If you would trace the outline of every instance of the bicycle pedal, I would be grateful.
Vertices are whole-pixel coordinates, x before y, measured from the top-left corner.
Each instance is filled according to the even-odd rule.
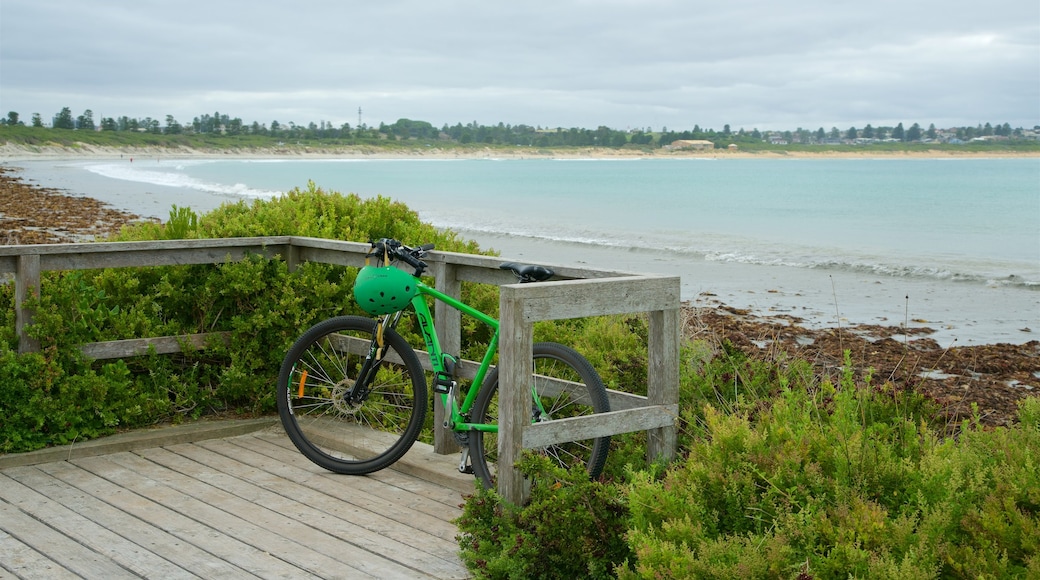
[[[463,474],[473,475],[474,471],[472,465],[468,465],[463,468],[459,469],[459,472]]]

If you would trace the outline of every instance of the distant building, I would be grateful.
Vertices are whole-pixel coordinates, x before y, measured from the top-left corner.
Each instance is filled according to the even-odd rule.
[[[666,146],[668,148],[674,150],[709,150],[714,149],[714,143],[706,140],[677,140]]]

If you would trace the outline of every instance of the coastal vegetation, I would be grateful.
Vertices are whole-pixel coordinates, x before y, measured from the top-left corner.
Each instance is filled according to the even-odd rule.
[[[735,147],[748,152],[804,152],[859,151],[1040,152],[1040,127],[1013,128],[1007,123],[948,128],[924,127],[917,123],[892,126],[803,129],[777,131],[724,127],[720,130],[695,126],[691,129],[643,128],[620,130],[602,126],[595,128],[548,128],[526,125],[482,125],[474,122],[436,127],[429,122],[402,118],[391,124],[381,123],[377,126],[322,123],[249,123],[219,112],[197,116],[184,125],[168,114],[164,123],[156,119],[103,118],[97,123],[90,109],[75,117],[67,106],[46,125],[37,113],[28,124],[14,110],[0,121],[0,141],[27,146],[57,145],[71,147],[81,144],[106,147],[141,147],[186,148],[196,150],[256,150],[294,152],[308,149],[362,148],[395,151],[411,151],[432,148],[462,151],[489,148],[517,149],[601,148],[650,152],[690,141],[710,141],[715,149]]]
[[[774,352],[765,356],[724,339],[686,336],[681,344],[679,452],[675,462],[646,465],[644,434],[615,436],[604,477],[590,482],[583,472],[563,473],[535,456],[525,458],[522,469],[539,481],[527,506],[506,506],[493,490],[477,490],[467,499],[458,525],[460,553],[475,578],[687,578],[691,577],[804,578],[989,578],[1040,577],[1040,397],[1024,397],[1011,424],[992,428],[973,416],[953,424],[919,392],[874,377],[870,360],[855,360],[848,351],[838,367],[822,371],[811,362]],[[356,313],[350,293],[356,269],[304,262],[291,274],[283,260],[256,258],[222,264],[44,273],[30,333],[42,343],[40,353],[16,354],[13,284],[0,285],[0,452],[9,453],[97,437],[117,430],[209,416],[250,416],[274,410],[273,385],[283,353],[303,328],[332,315]],[[367,199],[326,191],[312,183],[269,201],[237,202],[202,215],[175,206],[164,223],[145,222],[124,227],[114,241],[294,234],[361,241],[386,235],[451,251],[479,252],[477,245],[422,222],[408,207],[385,198]],[[538,323],[535,338],[563,341],[585,353],[610,386],[645,384],[647,322],[638,315]],[[223,330],[229,340],[202,350],[101,362],[85,358],[76,346],[85,342]],[[466,283],[463,300],[490,312],[498,310],[496,288]],[[469,359],[487,338],[479,327],[466,327],[463,340]],[[402,332],[418,346],[421,339],[406,326]]]

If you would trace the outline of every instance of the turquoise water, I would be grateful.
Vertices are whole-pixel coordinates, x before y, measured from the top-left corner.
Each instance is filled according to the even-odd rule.
[[[188,160],[150,159],[40,161],[24,164],[26,175],[44,185],[86,194],[135,213],[166,218],[172,203],[205,212],[229,201],[270,198],[311,181],[326,189],[366,196],[384,195],[404,202],[429,223],[456,230],[511,259],[682,276],[683,299],[705,304],[722,303],[766,315],[794,316],[811,325],[859,324],[916,325],[935,329],[934,339],[966,343],[1023,342],[1040,339],[1040,158],[998,159],[592,159],[412,159]]]
[[[368,196],[385,195],[405,202],[430,222],[466,233],[483,232],[547,240],[612,246],[656,253],[683,254],[713,260],[796,267],[852,269],[896,276],[922,276],[953,280],[1040,286],[1040,159],[789,160],[644,160],[466,160],[219,161],[161,164],[99,164],[91,170],[122,178],[250,197],[264,197],[313,181],[324,188]]]

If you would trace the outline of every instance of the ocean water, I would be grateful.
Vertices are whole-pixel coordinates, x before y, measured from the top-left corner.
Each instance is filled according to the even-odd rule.
[[[760,313],[792,315],[817,325],[877,323],[934,327],[937,339],[966,342],[1023,342],[1040,338],[1040,159],[684,159],[377,159],[229,160],[127,159],[28,163],[27,176],[143,214],[166,217],[172,203],[205,211],[228,201],[273,197],[311,181],[326,189],[366,196],[384,195],[404,202],[428,222],[451,229],[514,258],[683,276],[684,299],[721,302]]]

